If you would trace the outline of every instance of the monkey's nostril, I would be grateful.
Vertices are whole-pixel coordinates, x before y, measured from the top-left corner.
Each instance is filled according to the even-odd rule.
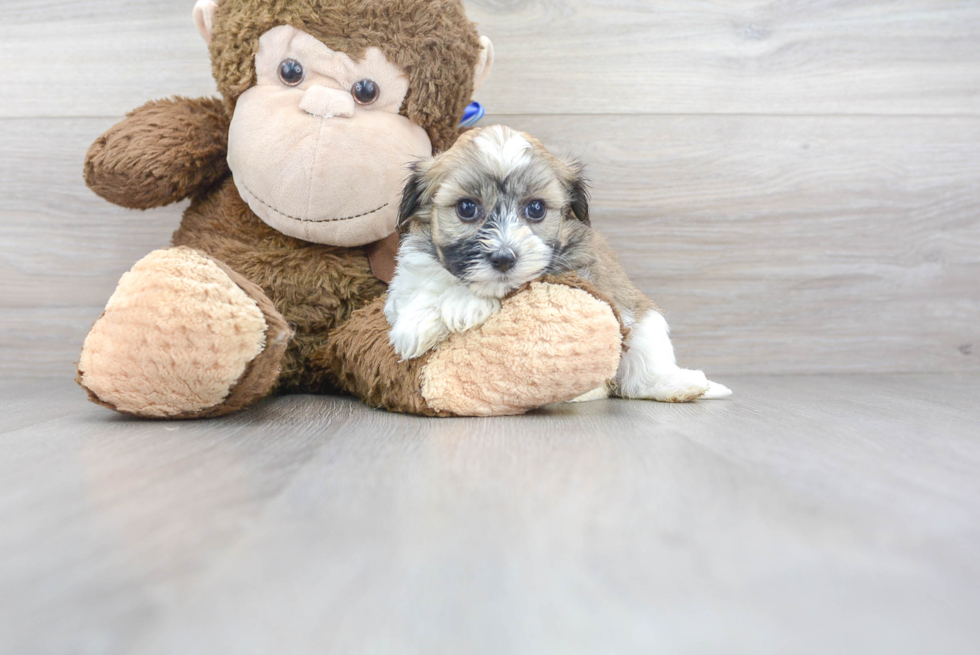
[[[516,261],[516,255],[511,251],[500,251],[490,255],[490,261],[494,269],[500,272],[506,272],[510,270]]]

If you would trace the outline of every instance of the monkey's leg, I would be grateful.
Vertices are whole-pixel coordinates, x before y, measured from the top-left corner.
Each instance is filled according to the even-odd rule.
[[[503,301],[500,310],[479,327],[452,336],[433,352],[414,360],[400,362],[388,340],[389,327],[383,312],[384,296],[354,313],[350,319],[331,334],[327,348],[313,364],[331,368],[339,385],[368,403],[394,411],[441,416],[478,416],[519,414],[549,403],[570,400],[607,382],[617,371],[622,345],[622,328],[610,305],[587,289],[587,285],[537,282]]]
[[[93,401],[126,414],[159,418],[198,418],[223,415],[243,407],[267,395],[274,386],[291,331],[262,290],[216,260],[190,248],[180,247],[155,251],[138,262],[121,280],[102,314],[86,338],[78,366],[77,380],[88,392]]]

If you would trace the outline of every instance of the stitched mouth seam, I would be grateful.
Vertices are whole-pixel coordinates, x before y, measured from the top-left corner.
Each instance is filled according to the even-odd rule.
[[[376,213],[387,207],[391,203],[386,203],[379,207],[370,211],[359,214],[346,217],[338,218],[314,220],[315,219],[305,219],[287,214],[277,209],[261,199],[250,189],[246,185],[242,184],[242,186],[249,194],[265,207],[282,216],[294,220],[302,222],[337,222],[350,220]]]

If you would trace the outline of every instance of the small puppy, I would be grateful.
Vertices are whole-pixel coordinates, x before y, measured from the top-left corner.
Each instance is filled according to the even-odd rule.
[[[631,333],[616,376],[607,387],[582,396],[585,400],[610,395],[674,402],[729,396],[730,389],[707,380],[701,371],[681,369],[676,364],[667,324],[655,304],[632,284],[607,241],[590,227],[587,187],[579,163],[567,163],[551,155],[535,138],[500,125],[465,132],[451,149],[428,161],[416,163],[403,195],[398,222],[402,236],[395,275],[388,292],[385,313],[391,327],[390,340],[400,358],[413,359],[426,353],[454,332],[463,332],[479,325],[500,308],[500,300],[511,291],[543,275],[575,271],[611,299]]]

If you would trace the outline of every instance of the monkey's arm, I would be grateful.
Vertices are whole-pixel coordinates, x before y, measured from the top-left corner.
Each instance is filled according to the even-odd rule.
[[[414,360],[401,361],[389,341],[389,326],[383,311],[384,296],[357,311],[328,337],[325,347],[312,358],[311,367],[326,372],[336,385],[369,404],[393,411],[436,416],[478,416],[519,414],[549,403],[570,400],[604,384],[615,375],[619,363],[624,331],[613,307],[587,282],[570,275],[532,283],[501,302],[501,309],[473,330],[453,334],[433,350]]]
[[[98,138],[87,153],[84,172],[86,182],[93,191],[110,202],[127,208],[144,209],[163,206],[184,199],[209,186],[227,174],[226,154],[229,118],[222,102],[217,99],[191,99],[177,97],[151,102],[129,113],[126,118]]]

